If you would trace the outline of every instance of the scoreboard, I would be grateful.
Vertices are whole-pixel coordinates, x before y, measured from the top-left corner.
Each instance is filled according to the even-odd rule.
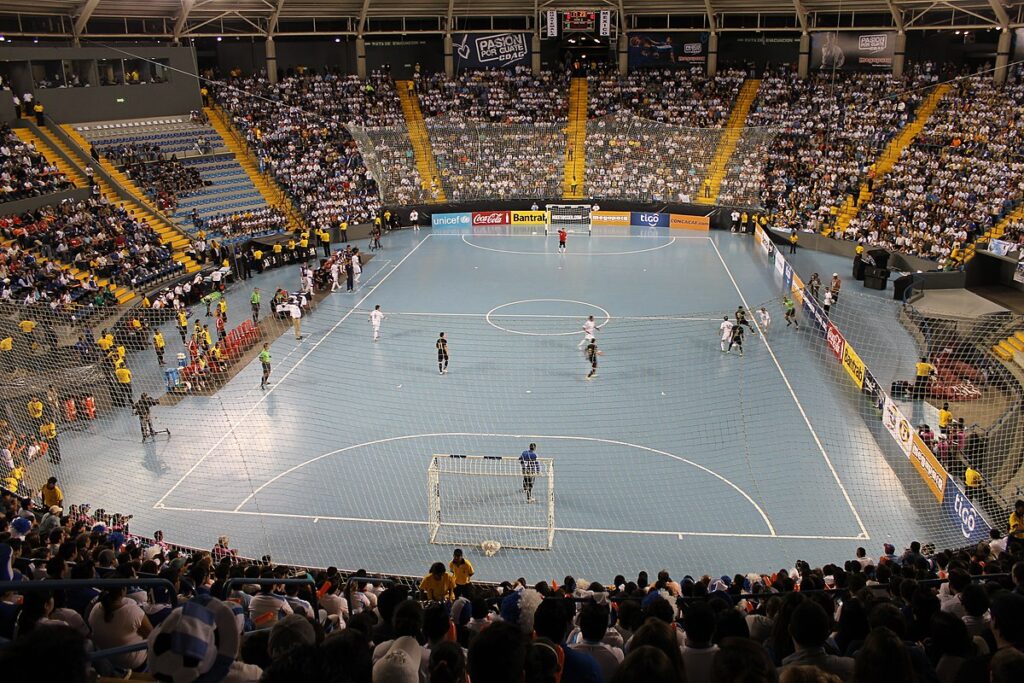
[[[593,32],[597,23],[598,12],[585,10],[570,10],[562,12],[562,28],[563,32]]]
[[[544,20],[544,29],[542,36],[549,38],[557,38],[561,34],[578,32],[589,33],[596,33],[604,38],[612,35],[613,15],[612,10],[546,10],[540,13]]]

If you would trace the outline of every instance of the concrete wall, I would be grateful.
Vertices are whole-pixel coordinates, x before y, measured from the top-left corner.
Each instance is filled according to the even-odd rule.
[[[41,207],[59,203],[67,199],[84,200],[90,196],[90,188],[76,188],[69,190],[15,201],[0,203],[0,215],[14,215],[36,210]]]
[[[35,97],[43,103],[47,114],[62,123],[111,120],[180,114],[202,107],[191,48],[131,46],[127,51],[140,58],[166,60],[169,67],[166,83],[37,89]],[[72,48],[64,47],[0,47],[0,62],[10,62],[11,68],[45,62],[58,62],[62,60],[109,60],[132,59],[123,53],[109,48]]]
[[[979,287],[999,285],[1019,291],[1024,291],[1024,284],[1014,280],[1014,275],[1016,271],[1017,259],[996,255],[986,250],[977,250],[975,256],[966,266],[966,287]]]
[[[13,93],[8,90],[0,90],[0,123],[11,123],[17,116],[13,102]]]
[[[799,246],[835,255],[847,257],[852,260],[855,254],[856,243],[851,241],[834,239],[815,233],[799,232]],[[927,271],[936,270],[938,266],[935,262],[915,256],[903,254],[896,252],[891,252],[889,264],[890,270],[916,271]],[[772,229],[773,233],[780,239],[780,243],[788,243],[789,232]]]

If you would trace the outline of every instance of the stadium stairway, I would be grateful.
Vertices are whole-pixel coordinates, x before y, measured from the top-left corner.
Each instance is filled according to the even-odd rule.
[[[696,199],[697,204],[714,205],[717,201],[722,181],[725,176],[729,162],[737,146],[744,129],[748,114],[757,96],[761,83],[761,79],[747,79],[742,85],[724,129],[724,133],[719,140],[716,152],[709,166],[704,180],[701,185],[701,195]]]
[[[1024,220],[1024,204],[1020,204],[1012,211],[1005,216],[994,226],[985,232],[981,239],[986,240],[1001,239],[1007,228],[1011,222]],[[963,250],[962,254],[951,254],[955,261],[965,263],[973,258],[975,254],[975,243],[972,243]]]
[[[155,209],[132,192],[130,186],[120,186],[121,191],[129,195],[129,199],[123,199],[121,194],[104,179],[102,175],[96,173],[94,177],[101,191],[147,222],[158,235],[163,243],[169,246],[174,259],[183,265],[186,273],[194,273],[200,270],[199,263],[184,253],[189,244],[188,236],[169,222]],[[89,144],[72,126],[64,124],[60,129],[75,143],[74,148],[64,144],[61,139],[46,130],[39,130],[40,135],[45,137],[48,143],[83,164],[93,164],[97,163],[88,154]],[[100,165],[109,173],[110,169],[106,161]]]
[[[888,144],[874,164],[875,182],[879,181],[892,170],[903,152],[920,133],[950,88],[948,84],[941,84],[931,91],[917,110],[914,120],[907,124],[903,128]],[[873,197],[867,182],[863,182],[860,187],[856,201],[849,197],[841,210],[833,227],[823,230],[823,234],[827,236],[834,230],[844,230],[857,215],[861,206]]]
[[[412,81],[404,80],[395,83],[407,129],[409,139],[413,149],[417,168],[425,191],[431,194],[437,202],[447,202],[426,125]]]
[[[58,170],[71,180],[75,188],[85,188],[89,186],[84,174],[78,167],[67,163],[68,162],[45,143],[42,139],[28,128],[15,128],[13,133],[24,142],[33,144],[49,161],[57,166]]]
[[[585,175],[586,169],[585,164],[586,156],[585,151],[588,110],[588,82],[586,77],[576,77],[571,80],[569,96],[569,121],[566,129],[567,137],[567,144],[563,180],[563,199],[580,199],[584,198]]]
[[[41,154],[50,162],[56,164],[59,169],[72,179],[76,186],[84,188],[90,186],[83,172],[73,165],[69,165],[57,150],[61,149],[68,158],[75,159],[75,155],[63,145],[58,146],[55,140],[30,122],[30,128],[14,128],[16,134],[21,140],[32,143]],[[138,295],[126,287],[114,284],[114,293],[118,303],[127,303]],[[66,271],[79,281],[84,281],[94,274],[73,266],[68,266]],[[113,284],[106,278],[94,276],[97,283],[100,287],[107,287]],[[14,242],[10,240],[0,240],[6,245]]]
[[[992,347],[992,351],[996,356],[1005,361],[1018,362],[1016,363],[1024,368],[1024,331],[1018,329],[1014,334],[1003,339]]]
[[[204,109],[212,126],[222,139],[229,153],[233,155],[263,199],[268,206],[277,207],[287,214],[289,231],[298,232],[306,229],[306,224],[300,213],[295,207],[286,193],[267,175],[260,173],[258,163],[244,143],[242,134],[231,124],[229,119],[219,107],[213,108],[208,107]]]

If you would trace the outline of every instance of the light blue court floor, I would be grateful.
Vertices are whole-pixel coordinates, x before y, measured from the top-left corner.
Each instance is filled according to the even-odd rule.
[[[139,444],[137,420],[125,409],[65,438],[60,476],[70,501],[135,513],[133,531],[164,530],[167,539],[208,549],[222,533],[246,556],[272,555],[275,561],[421,575],[452,548],[428,543],[428,466],[433,454],[516,456],[534,441],[540,456],[554,459],[554,541],[551,550],[504,549],[488,559],[478,542],[494,539],[512,547],[546,526],[546,505],[526,502],[520,477],[465,476],[442,483],[442,518],[457,513],[481,525],[463,533],[478,579],[580,577],[609,582],[615,574],[668,568],[674,575],[779,569],[801,558],[815,563],[848,559],[859,544],[880,555],[883,541],[905,544],[914,539],[954,542],[936,535],[934,505],[920,504],[921,484],[864,424],[862,402],[809,331],[785,328],[780,301],[781,287],[749,237],[720,233],[571,237],[566,255],[547,237],[439,234],[426,230],[393,235],[366,269],[359,292],[331,294],[302,324],[306,339],[296,343],[290,330],[274,341],[272,386],[261,392],[259,363],[253,362],[212,397],[191,397],[155,411],[156,422],[174,435],[145,446]],[[767,302],[774,320],[767,339],[748,333],[744,356],[719,349],[720,317]],[[293,266],[235,286],[229,300],[234,324],[245,315],[250,286],[297,288],[299,270]],[[587,382],[579,328],[587,315],[595,315],[601,352],[598,377]],[[153,353],[138,352],[129,359],[144,390],[162,393]],[[449,340],[450,372],[438,373],[435,341],[443,330]],[[376,343],[367,315],[379,303],[386,316]],[[169,357],[179,350],[178,336],[167,328]]]

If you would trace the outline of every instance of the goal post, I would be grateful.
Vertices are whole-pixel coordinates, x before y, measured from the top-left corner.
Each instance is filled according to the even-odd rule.
[[[548,213],[548,218],[545,230],[545,234],[554,234],[560,229],[564,229],[570,234],[591,234],[591,215],[592,206],[588,204],[547,204],[545,207]]]
[[[434,454],[428,469],[428,518],[429,540],[431,544],[478,546],[486,541],[496,541],[506,548],[551,550],[554,539],[554,465],[552,458],[539,458],[526,465],[517,457],[449,454]]]

